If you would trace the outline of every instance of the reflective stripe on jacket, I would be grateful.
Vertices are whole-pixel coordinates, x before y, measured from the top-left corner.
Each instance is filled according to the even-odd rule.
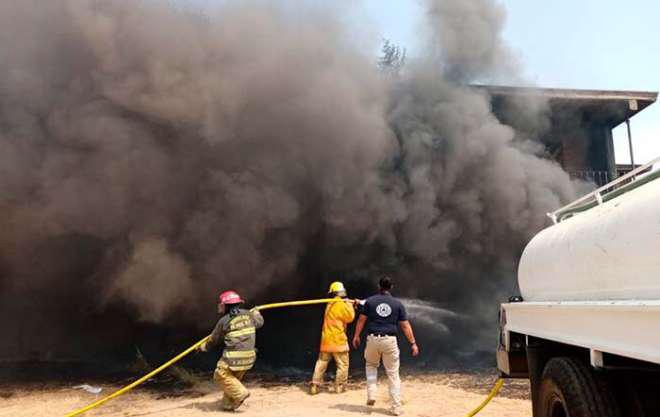
[[[225,362],[232,371],[242,371],[251,369],[256,360],[256,352],[255,348],[256,340],[256,329],[260,328],[263,324],[263,318],[257,310],[249,311],[240,309],[238,314],[233,315],[229,314],[222,317],[218,322],[208,342],[210,346],[219,343],[220,339],[224,341],[224,348],[221,360]]]
[[[326,308],[322,330],[320,351],[329,353],[336,352],[345,352],[349,351],[348,339],[346,333],[347,324],[353,321],[355,316],[355,312],[351,303],[347,302],[334,302],[328,304]]]
[[[243,371],[248,370],[252,368],[256,360],[256,349],[241,351],[232,351],[224,350],[223,355],[221,360],[225,362],[229,366],[230,370],[235,371]]]

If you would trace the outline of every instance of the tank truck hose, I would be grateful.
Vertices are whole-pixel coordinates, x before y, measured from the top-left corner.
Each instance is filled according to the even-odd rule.
[[[210,335],[208,335],[157,368],[131,383],[123,387],[109,395],[84,407],[65,415],[65,417],[72,417],[80,415],[130,391],[174,364],[197,349],[209,339]],[[353,300],[331,298],[333,299],[321,299],[285,302],[267,304],[254,307],[254,310],[264,310],[276,308],[295,306],[300,306],[318,304],[324,304],[338,302],[352,301]],[[503,379],[499,379],[487,398],[476,408],[464,416],[467,417],[472,417],[484,408],[497,394],[503,383]]]
[[[472,417],[479,413],[498,393],[504,383],[504,379],[499,378],[491,390],[489,394],[477,407],[466,414],[465,417]]]

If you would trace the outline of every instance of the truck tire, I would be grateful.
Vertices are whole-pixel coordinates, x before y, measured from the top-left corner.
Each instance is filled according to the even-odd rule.
[[[613,390],[616,394],[622,417],[655,417],[660,416],[660,399],[658,393],[658,387],[660,387],[660,375],[654,372],[639,372],[631,371],[617,373],[615,381],[613,386]]]
[[[605,382],[599,379],[587,365],[578,359],[570,357],[557,357],[549,360],[544,369],[539,387],[538,399],[539,403],[534,408],[539,411],[540,415],[534,417],[620,417],[617,405]]]

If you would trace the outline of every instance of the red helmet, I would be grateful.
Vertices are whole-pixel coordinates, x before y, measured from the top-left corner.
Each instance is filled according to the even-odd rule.
[[[226,291],[220,294],[219,299],[220,304],[222,305],[235,304],[239,304],[244,302],[241,298],[237,292],[233,291],[229,290],[231,291]]]

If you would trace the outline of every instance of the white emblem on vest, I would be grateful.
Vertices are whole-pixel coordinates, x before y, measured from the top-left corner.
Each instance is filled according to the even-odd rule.
[[[384,318],[390,316],[392,312],[391,308],[388,304],[384,303],[380,303],[376,308],[376,312],[379,316]]]

